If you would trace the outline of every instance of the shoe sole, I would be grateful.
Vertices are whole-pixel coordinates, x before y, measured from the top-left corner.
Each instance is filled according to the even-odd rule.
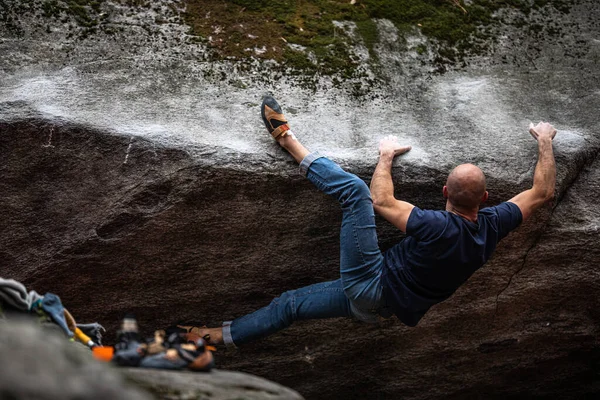
[[[261,106],[261,115],[266,128],[272,136],[276,140],[283,135],[290,129],[286,119],[283,114],[281,107],[273,97],[269,96],[265,96]],[[272,122],[273,120],[282,123],[275,126],[273,126]]]

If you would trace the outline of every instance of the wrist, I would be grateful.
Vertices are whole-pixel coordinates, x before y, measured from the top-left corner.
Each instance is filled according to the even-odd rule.
[[[379,154],[380,159],[388,159],[393,160],[394,156],[395,158],[395,154],[394,150],[381,150]]]

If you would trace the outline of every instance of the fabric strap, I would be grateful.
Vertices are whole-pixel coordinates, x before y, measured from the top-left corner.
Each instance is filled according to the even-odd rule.
[[[289,125],[287,124],[283,124],[272,131],[272,133],[271,133],[274,139],[276,139],[278,138],[290,129]]]

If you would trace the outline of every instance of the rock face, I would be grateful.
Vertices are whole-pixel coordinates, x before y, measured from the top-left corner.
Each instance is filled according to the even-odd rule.
[[[149,400],[151,396],[130,384],[115,370],[94,360],[89,349],[67,340],[53,329],[41,329],[31,323],[0,321],[0,397],[4,399],[84,399],[88,400],[103,399],[122,399]]]
[[[90,351],[86,347],[66,340],[62,332],[51,325],[43,330],[29,321],[2,320],[0,324],[0,397],[10,399],[90,399],[120,399],[143,400],[155,398],[172,400],[197,399],[224,400],[244,398],[250,400],[303,399],[298,393],[279,385],[257,377],[242,373],[219,370],[214,370],[209,373],[201,373],[185,371],[168,371],[137,368],[116,368],[94,360]],[[148,390],[143,391],[140,386]]]
[[[162,398],[171,400],[176,399],[225,400],[241,399],[256,400],[302,400],[303,398],[296,392],[260,378],[237,372],[214,370],[209,373],[179,372],[131,368],[126,370],[127,377]]]
[[[561,28],[561,36],[542,35],[535,29],[501,31],[493,56],[474,60],[465,68],[437,76],[401,52],[402,40],[383,34],[380,48],[386,84],[372,88],[368,97],[352,97],[346,87],[334,87],[324,78],[308,90],[286,76],[276,78],[269,64],[257,64],[247,72],[238,72],[236,64],[200,62],[201,45],[171,46],[176,29],[171,27],[164,41],[153,41],[149,29],[136,31],[143,14],[114,21],[125,30],[109,39],[100,35],[70,42],[57,30],[49,33],[25,24],[20,36],[3,30],[0,84],[0,201],[0,275],[24,281],[29,288],[57,293],[79,321],[99,321],[113,331],[124,312],[133,311],[148,332],[179,320],[216,324],[259,308],[285,290],[337,277],[340,212],[337,205],[296,173],[297,167],[271,140],[261,126],[257,107],[264,90],[276,91],[297,135],[309,148],[324,151],[349,170],[369,181],[376,161],[376,143],[381,135],[394,132],[414,149],[393,166],[397,196],[425,208],[443,208],[441,189],[450,168],[462,162],[474,162],[486,172],[492,205],[530,187],[537,148],[526,131],[529,120],[551,120],[559,130],[555,143],[558,177],[556,200],[502,242],[493,259],[448,300],[432,309],[416,328],[407,328],[394,319],[373,327],[347,320],[303,322],[266,340],[217,355],[218,366],[257,374],[295,389],[308,398],[493,398],[530,397],[573,398],[600,393],[597,370],[600,354],[596,338],[599,330],[598,213],[599,90],[598,4],[591,0],[573,2],[569,13],[556,15],[546,8],[530,16]],[[378,221],[381,248],[387,248],[402,237],[388,223]]]

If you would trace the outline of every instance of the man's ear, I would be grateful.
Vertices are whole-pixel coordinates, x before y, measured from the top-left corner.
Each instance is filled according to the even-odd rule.
[[[485,203],[488,199],[489,196],[488,191],[485,191],[484,195],[482,196],[481,203]]]
[[[443,186],[443,197],[447,199],[448,197],[448,191],[447,186]],[[486,194],[487,196],[487,191]]]

